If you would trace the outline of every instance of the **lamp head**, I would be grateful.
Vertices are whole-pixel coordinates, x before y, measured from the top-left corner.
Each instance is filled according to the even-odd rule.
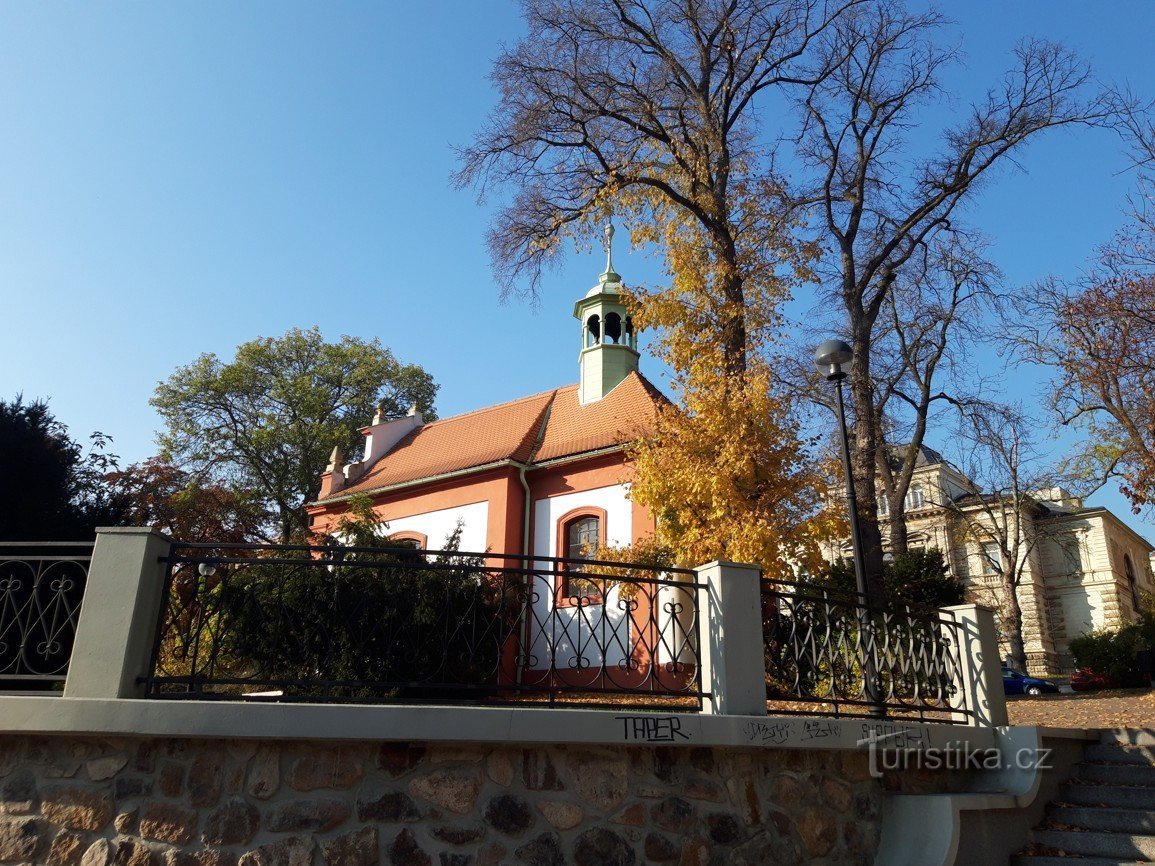
[[[815,354],[815,363],[818,369],[828,381],[840,381],[846,378],[847,372],[843,370],[843,366],[849,364],[853,358],[853,352],[850,346],[841,340],[833,339],[824,342],[817,347]]]

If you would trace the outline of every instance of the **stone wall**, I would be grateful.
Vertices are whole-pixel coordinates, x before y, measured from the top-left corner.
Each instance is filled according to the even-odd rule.
[[[509,863],[602,865],[638,863],[869,863],[877,846],[882,785],[870,777],[864,752],[707,747],[463,746],[405,744],[77,737],[0,734],[0,862],[87,866],[307,866],[311,864],[457,866]]]

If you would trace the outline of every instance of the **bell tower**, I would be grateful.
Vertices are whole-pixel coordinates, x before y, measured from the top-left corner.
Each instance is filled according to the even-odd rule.
[[[612,255],[613,225],[607,223],[605,230],[606,267],[599,280],[574,306],[574,315],[581,324],[581,333],[579,401],[583,405],[600,400],[624,380],[629,373],[638,369],[637,335],[631,318],[620,296],[622,285],[621,277],[613,270]]]

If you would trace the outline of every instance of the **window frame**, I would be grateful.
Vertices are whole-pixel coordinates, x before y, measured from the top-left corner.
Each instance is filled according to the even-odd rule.
[[[589,518],[595,518],[598,522],[598,546],[605,546],[607,536],[607,513],[605,509],[595,506],[582,506],[570,510],[557,519],[556,524],[555,553],[558,559],[567,559],[569,545],[568,538],[570,527],[578,521]],[[569,593],[569,577],[567,573],[578,574],[570,563],[558,562],[556,566],[555,591],[555,606],[560,607],[572,607],[604,604],[603,594],[599,592],[585,596],[576,596]]]
[[[416,542],[418,549],[423,550],[428,550],[428,535],[416,531],[406,530],[394,533],[390,533],[387,537],[388,542],[405,542],[409,541]]]
[[[1123,560],[1125,577],[1127,581],[1131,597],[1134,612],[1138,616],[1141,610],[1141,599],[1137,576],[1134,568],[1134,564],[1129,552],[1124,552]]]
[[[926,506],[926,500],[922,485],[912,485],[907,492],[904,503],[904,511],[913,511],[918,510]]]
[[[1004,574],[1004,567],[1001,546],[997,541],[979,542],[979,557],[982,567],[981,576],[988,578],[998,577]],[[997,560],[988,555],[987,547],[994,547]]]

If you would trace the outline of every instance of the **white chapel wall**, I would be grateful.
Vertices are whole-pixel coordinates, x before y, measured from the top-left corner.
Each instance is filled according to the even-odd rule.
[[[623,545],[632,542],[632,505],[627,496],[630,485],[618,484],[591,490],[565,494],[537,501],[534,506],[534,554],[541,556],[560,556],[565,554],[556,550],[558,520],[569,512],[582,507],[596,507],[606,510],[606,540],[608,545]]]
[[[389,535],[405,532],[421,533],[427,537],[428,548],[432,550],[442,549],[447,539],[460,521],[463,525],[459,549],[468,552],[485,552],[487,542],[488,500],[475,503],[427,512],[422,514],[388,520],[385,532]]]
[[[618,590],[613,588],[601,604],[584,607],[561,607],[554,612],[554,586],[547,591],[538,591],[534,604],[534,621],[541,625],[530,632],[530,655],[539,660],[538,665],[543,667],[551,657],[559,668],[573,667],[579,658],[587,665],[613,667],[624,661],[630,638],[627,614],[619,603]],[[557,556],[558,521],[566,514],[578,508],[595,507],[606,511],[605,537],[607,545],[623,545],[632,541],[632,505],[628,497],[628,485],[620,484],[591,490],[565,494],[537,501],[534,505],[534,556]],[[608,649],[603,659],[598,649],[599,643]],[[549,568],[549,563],[541,562],[538,567]]]

